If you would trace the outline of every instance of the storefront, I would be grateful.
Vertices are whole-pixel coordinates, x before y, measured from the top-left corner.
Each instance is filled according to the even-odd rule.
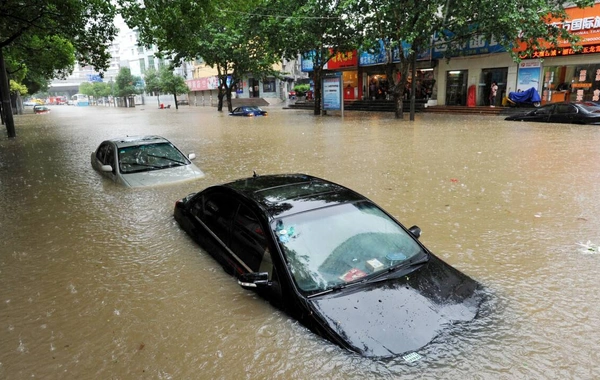
[[[383,44],[381,41],[379,50],[361,51],[359,55],[359,75],[362,81],[361,86],[360,99],[380,100],[390,99],[391,95],[389,90],[394,82],[387,75],[385,71],[388,58]],[[415,93],[416,99],[429,99],[433,95],[435,82],[434,70],[435,62],[430,60],[430,56],[427,51],[417,56],[416,73]],[[408,99],[410,95],[412,80],[410,71],[404,91],[404,98]],[[392,62],[398,66],[400,62],[399,50],[393,53]],[[397,83],[400,78],[396,78]]]
[[[490,106],[490,98],[491,86],[494,81],[498,85],[498,89],[494,105],[500,105],[506,92],[516,90],[509,85],[516,72],[516,65],[510,56],[496,40],[487,41],[483,36],[474,36],[457,55],[448,60],[444,56],[446,49],[442,41],[439,41],[433,50],[432,57],[438,61],[438,89],[437,104],[451,106]]]
[[[582,9],[578,8],[566,8],[567,17],[563,23],[556,19],[555,23],[561,23],[562,27],[570,30],[572,34],[579,36],[581,49],[577,52],[567,44],[559,44],[556,48],[534,53],[533,57],[526,57],[543,63],[541,70],[541,85],[539,89],[542,103],[569,101],[577,102],[582,101],[600,102],[600,4],[593,5],[595,6]]]
[[[188,99],[191,105],[206,106],[216,105],[219,85],[217,76],[211,76],[202,78],[187,80],[186,83],[190,91],[188,94]]]
[[[600,63],[581,63],[572,65],[544,66],[543,81],[544,88],[542,94],[543,102],[572,101],[576,102],[587,101],[600,102]],[[597,57],[594,61],[598,61]]]

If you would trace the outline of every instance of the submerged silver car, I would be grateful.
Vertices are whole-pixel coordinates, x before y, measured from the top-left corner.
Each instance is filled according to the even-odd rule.
[[[93,168],[105,176],[120,184],[129,187],[141,187],[185,181],[204,177],[204,173],[190,161],[195,158],[195,154],[191,153],[187,156],[183,153],[168,140],[162,137],[154,135],[138,136],[116,138],[104,141],[99,146],[91,155],[91,163]]]

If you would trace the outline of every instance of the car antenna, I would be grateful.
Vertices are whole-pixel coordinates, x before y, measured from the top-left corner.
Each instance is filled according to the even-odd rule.
[[[258,177],[258,173],[257,175],[256,171],[253,171],[253,178],[254,178]]]

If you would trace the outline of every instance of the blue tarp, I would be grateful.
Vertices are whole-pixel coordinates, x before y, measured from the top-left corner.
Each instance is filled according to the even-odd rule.
[[[538,91],[533,86],[527,90],[520,92],[509,92],[508,98],[512,101],[516,103],[532,103],[541,101]]]

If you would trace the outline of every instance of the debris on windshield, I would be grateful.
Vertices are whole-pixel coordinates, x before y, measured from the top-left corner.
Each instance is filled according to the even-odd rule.
[[[341,276],[339,278],[346,282],[350,282],[363,277],[367,275],[365,272],[357,268],[353,268]]]
[[[372,259],[367,261],[367,267],[373,272],[379,271],[379,270],[383,269],[384,265],[378,260],[376,259]]]
[[[412,352],[412,353],[402,356],[402,357],[406,362],[411,363],[415,362],[421,359],[422,357],[421,355],[415,352]]]

